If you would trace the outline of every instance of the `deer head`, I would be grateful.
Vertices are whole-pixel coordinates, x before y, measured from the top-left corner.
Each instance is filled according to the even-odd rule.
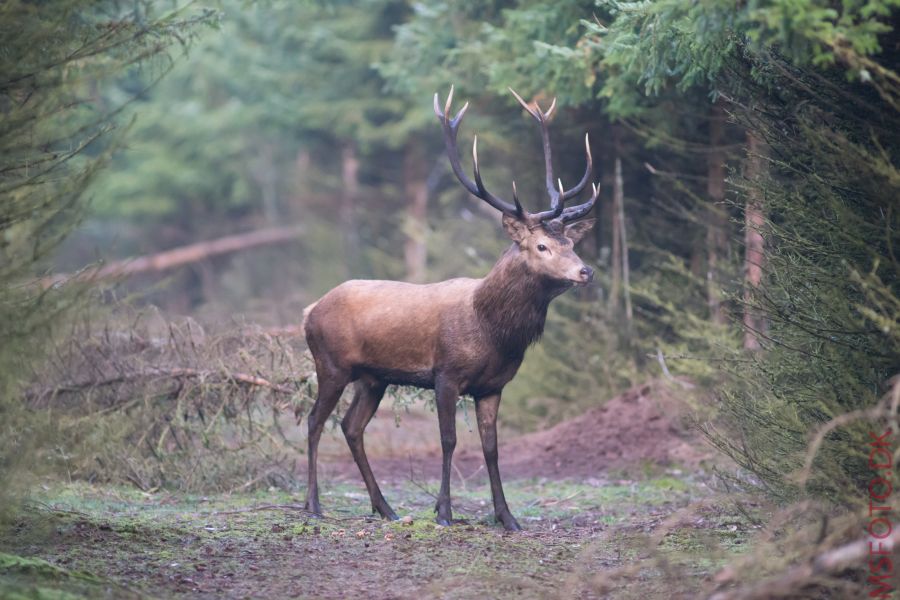
[[[587,160],[586,169],[581,181],[568,191],[564,189],[561,179],[554,180],[548,124],[556,105],[555,98],[546,112],[542,111],[536,103],[532,106],[525,102],[514,90],[510,90],[520,104],[540,124],[545,163],[546,189],[550,199],[549,210],[533,213],[524,209],[518,198],[515,182],[513,182],[513,203],[509,203],[486,190],[480,172],[477,150],[477,135],[473,141],[474,182],[462,170],[457,143],[458,130],[469,105],[465,104],[455,117],[450,116],[453,91],[452,86],[445,105],[440,109],[438,94],[434,95],[434,110],[442,125],[447,152],[454,174],[468,191],[501,212],[504,229],[518,247],[523,261],[535,275],[567,284],[587,284],[593,279],[593,271],[574,253],[574,245],[594,226],[594,219],[578,220],[591,210],[598,196],[599,188],[592,182],[592,196],[586,203],[565,208],[565,203],[579,194],[591,179],[592,165],[588,134],[584,135]]]

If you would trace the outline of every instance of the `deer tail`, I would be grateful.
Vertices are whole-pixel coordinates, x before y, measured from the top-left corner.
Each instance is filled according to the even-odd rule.
[[[306,325],[309,315],[312,310],[318,303],[318,301],[306,307],[303,311],[303,316],[300,329],[303,335],[306,336]]]
[[[318,301],[308,306],[303,310],[300,328],[300,332],[305,338],[306,334],[306,326],[309,314],[318,303]],[[294,408],[295,419],[298,425],[300,424],[303,414],[304,404],[297,404]]]

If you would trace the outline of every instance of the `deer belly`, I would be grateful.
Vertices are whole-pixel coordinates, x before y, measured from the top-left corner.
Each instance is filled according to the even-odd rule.
[[[407,385],[430,388],[434,386],[434,375],[433,344],[424,336],[398,328],[394,335],[386,336],[367,336],[361,345],[360,355],[354,365],[354,372],[368,375],[390,384]]]

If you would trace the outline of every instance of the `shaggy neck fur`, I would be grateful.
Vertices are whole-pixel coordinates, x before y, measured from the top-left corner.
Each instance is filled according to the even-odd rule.
[[[521,357],[529,345],[537,341],[543,332],[548,307],[551,300],[564,291],[568,286],[537,276],[528,269],[517,246],[513,245],[503,255],[475,291],[474,304],[476,312],[486,326],[486,330],[499,348],[511,356]]]

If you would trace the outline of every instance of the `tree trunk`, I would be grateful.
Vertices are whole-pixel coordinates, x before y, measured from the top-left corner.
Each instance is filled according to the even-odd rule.
[[[612,203],[608,201],[602,202],[598,199],[599,204],[595,210],[599,223],[593,228],[596,251],[596,258],[599,263],[607,265],[610,258],[613,223],[612,212]],[[601,154],[600,167],[600,188],[606,195],[608,190],[612,190],[613,184],[612,170],[609,166],[611,162],[606,155],[606,145],[600,147]]]
[[[356,224],[355,204],[358,197],[359,189],[358,173],[360,164],[357,154],[355,145],[352,141],[346,143],[342,150],[342,187],[339,214],[339,225],[345,259],[345,263],[348,273],[352,273],[358,264],[360,253],[359,235]]]
[[[725,154],[722,147],[725,115],[720,103],[715,103],[712,108],[710,118],[709,143],[709,152],[707,158],[707,191],[710,201],[709,211],[710,213],[707,232],[707,295],[710,318],[714,324],[724,324],[725,318],[722,302],[722,280],[720,263],[723,259],[727,249],[727,216],[724,205],[725,189]]]
[[[407,281],[418,283],[425,281],[427,254],[427,205],[428,193],[427,170],[423,153],[419,143],[412,143],[408,145],[404,166],[404,185],[408,203],[408,207],[404,227],[406,238],[404,253]]]
[[[615,182],[614,187],[615,191],[614,195],[617,208],[616,220],[619,233],[619,241],[621,249],[621,260],[622,286],[624,298],[626,325],[630,333],[633,314],[630,296],[630,274],[628,248],[625,222],[624,201],[624,185],[621,167],[621,159],[617,156],[615,160]]]
[[[616,171],[613,175],[613,192],[609,215],[609,221],[611,225],[611,255],[610,259],[611,277],[608,306],[610,314],[615,315],[618,311],[622,274],[621,231],[617,221],[623,194],[621,187],[622,182],[620,177],[616,177]],[[615,125],[613,129],[614,145],[614,155],[618,161],[619,151],[619,131]]]
[[[743,318],[744,330],[744,348],[750,350],[760,349],[759,334],[764,332],[765,321],[755,308],[755,292],[761,284],[764,261],[764,239],[761,232],[764,225],[762,194],[759,187],[752,183],[758,181],[764,169],[763,158],[765,144],[751,132],[748,132],[747,178],[751,183],[745,206],[745,227],[744,288],[743,292],[744,308]]]
[[[87,268],[74,274],[58,274],[32,281],[44,289],[72,281],[91,281],[109,278],[120,278],[145,273],[162,272],[186,265],[206,260],[214,256],[237,252],[260,246],[288,242],[296,239],[302,230],[299,226],[269,228],[196,243],[150,255],[108,263],[103,266]]]

